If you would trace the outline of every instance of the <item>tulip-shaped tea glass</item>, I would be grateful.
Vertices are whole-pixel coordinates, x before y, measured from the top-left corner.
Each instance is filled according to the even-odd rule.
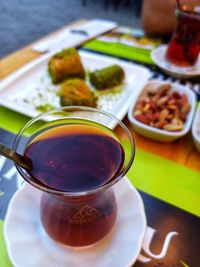
[[[178,7],[175,11],[176,18],[176,22],[175,29],[172,36],[166,52],[166,59],[173,65],[187,69],[189,69],[195,65],[198,59],[200,50],[200,5],[183,4]]]
[[[18,171],[26,181],[42,192],[40,204],[40,212],[41,222],[44,228],[50,237],[56,241],[69,246],[80,247],[92,245],[100,240],[110,232],[116,220],[117,212],[116,201],[113,188],[113,185],[121,179],[126,173],[132,164],[134,156],[134,143],[131,134],[125,125],[120,121],[111,115],[105,112],[96,109],[84,107],[64,107],[41,115],[29,121],[22,129],[16,137],[13,148],[16,152],[20,153],[31,160],[31,165],[25,169],[16,164],[16,167]]]

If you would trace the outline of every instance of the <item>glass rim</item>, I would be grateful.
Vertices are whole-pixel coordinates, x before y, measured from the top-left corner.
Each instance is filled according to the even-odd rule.
[[[131,156],[126,165],[114,179],[111,179],[111,181],[104,184],[96,188],[82,191],[77,191],[73,192],[69,191],[63,191],[56,189],[52,189],[45,186],[39,184],[30,179],[26,174],[24,169],[15,163],[15,166],[17,170],[24,179],[26,181],[33,186],[38,189],[44,192],[56,195],[59,195],[72,197],[72,196],[76,197],[80,197],[86,195],[94,194],[105,190],[109,188],[119,181],[120,179],[124,177],[127,172],[130,168],[133,162],[133,160],[135,156],[135,143],[131,133],[127,126],[117,118],[113,115],[105,111],[94,108],[82,106],[65,106],[63,107],[54,109],[50,111],[40,114],[37,116],[29,120],[21,129],[16,136],[14,140],[13,147],[12,147],[14,151],[17,151],[17,148],[21,138],[22,137],[25,130],[35,122],[42,118],[52,114],[53,113],[61,111],[67,111],[71,110],[78,111],[87,111],[100,113],[105,116],[110,117],[111,119],[116,121],[117,125],[119,124],[125,131],[128,136],[128,139],[130,143],[131,147]],[[87,119],[90,121],[89,117]],[[115,125],[114,128],[116,127]]]
[[[200,4],[196,5],[194,5],[187,3],[189,4],[181,4],[180,8],[179,9],[176,5],[175,12],[177,14],[182,14],[182,15],[194,18],[200,19]],[[194,13],[188,11],[190,10],[184,9],[186,10],[182,9],[184,7],[192,7],[190,8],[198,7],[198,12]]]

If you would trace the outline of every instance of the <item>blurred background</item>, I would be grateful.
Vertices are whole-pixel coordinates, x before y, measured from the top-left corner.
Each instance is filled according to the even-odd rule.
[[[49,33],[58,29],[76,20],[85,18],[86,19],[98,18],[112,20],[119,22],[121,25],[125,25],[140,28],[141,26],[140,20],[141,0],[83,0],[36,0],[32,1],[28,0],[1,0],[0,5],[0,58],[4,57],[10,53],[15,51],[32,42],[33,42]]]

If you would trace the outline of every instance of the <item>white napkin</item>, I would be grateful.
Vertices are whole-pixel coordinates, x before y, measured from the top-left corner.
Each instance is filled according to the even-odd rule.
[[[32,49],[39,52],[49,52],[62,50],[62,49],[71,47],[75,47],[83,43],[88,40],[97,36],[103,33],[111,30],[118,26],[116,22],[98,19],[96,19],[88,22],[80,26],[77,26],[69,30],[69,29],[64,31],[60,34],[54,38],[38,42],[37,44],[33,45]]]

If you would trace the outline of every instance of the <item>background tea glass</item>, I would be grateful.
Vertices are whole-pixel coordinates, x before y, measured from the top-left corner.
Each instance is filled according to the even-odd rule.
[[[29,121],[22,129],[16,137],[13,148],[17,152],[23,154],[31,158],[32,164],[32,170],[26,170],[18,165],[16,167],[18,171],[26,181],[42,192],[40,204],[40,212],[41,222],[44,228],[51,238],[63,244],[76,247],[81,247],[91,245],[97,242],[109,233],[115,223],[117,215],[117,209],[115,196],[113,188],[115,184],[124,176],[132,164],[134,156],[134,143],[131,134],[125,125],[120,121],[111,115],[105,112],[96,109],[84,107],[65,107],[60,109],[54,110],[39,116]],[[114,126],[118,131],[113,131]]]
[[[198,6],[180,4],[175,11],[176,21],[176,25],[166,52],[166,58],[168,62],[180,67],[190,68],[195,65],[198,59],[199,54],[200,50],[200,5]]]

